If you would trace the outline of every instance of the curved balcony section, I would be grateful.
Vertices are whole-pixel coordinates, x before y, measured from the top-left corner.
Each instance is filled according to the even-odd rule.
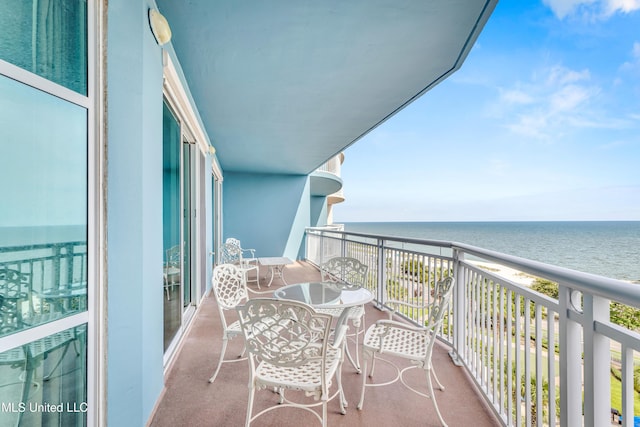
[[[310,183],[311,187],[311,194],[314,196],[329,196],[339,192],[342,188],[343,184],[342,180],[340,176],[341,170],[341,166],[344,156],[341,152],[326,162],[310,175],[311,179]],[[343,202],[344,198],[341,194],[338,198],[341,197]]]
[[[341,190],[343,183],[340,177],[332,173],[319,170],[317,170],[310,175],[311,196],[328,196]]]
[[[331,205],[339,203],[344,202],[345,198],[342,188],[340,190],[332,194],[327,197],[327,203]]]

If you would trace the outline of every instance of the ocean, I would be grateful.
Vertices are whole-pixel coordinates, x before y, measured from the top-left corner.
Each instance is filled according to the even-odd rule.
[[[87,241],[87,236],[86,225],[65,225],[61,226],[45,226],[23,227],[0,227],[0,248],[15,246],[45,244],[58,243],[74,241]]]
[[[346,231],[412,238],[451,241],[468,244],[545,263],[622,280],[640,283],[640,221],[547,221],[543,222],[381,222],[343,223]]]

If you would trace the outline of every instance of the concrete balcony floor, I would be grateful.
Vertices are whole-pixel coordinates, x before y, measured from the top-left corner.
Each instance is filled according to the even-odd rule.
[[[223,364],[215,382],[209,385],[208,380],[215,368],[221,351],[221,329],[215,298],[210,293],[204,299],[184,338],[165,379],[165,390],[149,424],[153,427],[200,426],[244,426],[247,406],[249,369],[247,360]],[[367,388],[363,410],[357,409],[363,378],[345,358],[342,379],[348,406],[346,415],[340,414],[337,398],[330,402],[328,408],[328,426],[438,426],[438,420],[431,401],[408,390],[399,382],[383,387]],[[440,410],[449,426],[495,426],[500,424],[487,406],[464,369],[453,364],[444,345],[437,345],[433,357],[434,367],[446,391],[435,391]],[[257,419],[253,425],[260,426],[298,427],[321,425],[312,415],[299,409],[285,408],[272,411]],[[285,280],[290,284],[321,279],[318,270],[307,262],[298,262],[285,268]],[[254,410],[259,410],[277,402],[277,395],[269,390],[257,391]],[[375,379],[378,383],[392,378],[394,371],[382,362],[376,365]],[[226,359],[237,357],[243,349],[242,340],[237,338],[229,342]],[[369,304],[366,308],[366,325],[387,315]],[[426,392],[426,385],[421,370],[412,370],[409,381]],[[282,285],[282,281],[276,278],[269,291]],[[351,352],[355,351],[354,343],[350,342]],[[296,396],[291,392],[287,392],[288,397]]]

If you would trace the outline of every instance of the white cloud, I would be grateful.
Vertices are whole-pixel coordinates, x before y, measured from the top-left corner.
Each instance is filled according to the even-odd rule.
[[[587,103],[594,95],[598,91],[594,88],[575,85],[568,85],[563,87],[559,87],[555,92],[549,95],[549,113],[570,112],[574,111],[582,105]]]
[[[527,93],[519,89],[515,89],[511,90],[501,90],[500,97],[503,102],[510,104],[529,104],[533,102],[533,98]]]
[[[634,42],[630,55],[631,55],[631,59],[623,63],[620,70],[624,70],[633,72],[640,68],[640,42]]]
[[[591,5],[598,2],[596,0],[543,0],[543,3],[548,6],[559,19],[563,19],[568,16],[573,14],[586,5]]]
[[[565,134],[576,128],[606,127],[602,117],[594,111],[595,100],[600,93],[600,88],[591,82],[591,75],[588,69],[580,70],[572,70],[562,66],[554,66],[543,70],[536,72],[529,82],[519,82],[514,84],[514,88],[503,88],[499,90],[499,99],[493,110],[498,112],[499,117],[504,123],[505,127],[518,134],[536,139],[545,140],[555,139],[560,135]]]
[[[548,77],[546,83],[548,85],[560,85],[573,83],[581,81],[586,81],[590,80],[590,73],[588,69],[577,71],[571,70],[561,66],[553,66],[548,72]]]
[[[518,134],[536,139],[548,139],[550,135],[548,131],[549,129],[548,123],[549,119],[548,115],[541,112],[529,112],[531,113],[518,115],[515,121],[506,124],[507,129],[508,129],[517,134]]]
[[[631,13],[640,9],[640,0],[543,0],[543,3],[551,9],[557,18],[562,19],[575,16],[591,19],[606,19],[617,13]]]
[[[624,13],[630,13],[636,10],[640,9],[640,0],[604,0],[605,6],[605,10],[610,16],[618,11]]]

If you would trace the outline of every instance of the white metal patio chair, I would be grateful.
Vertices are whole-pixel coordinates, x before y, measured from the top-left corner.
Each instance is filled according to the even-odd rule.
[[[365,287],[367,279],[368,266],[355,258],[347,257],[335,257],[321,265],[321,276],[323,282],[333,282],[341,284],[348,287]],[[365,322],[364,320],[365,312],[363,305],[351,308],[346,320],[351,322],[355,328],[355,332],[347,335],[356,345],[355,360],[346,346],[346,354],[353,366],[356,368],[357,372],[361,372],[359,360],[359,336],[364,333],[365,327]],[[336,320],[342,313],[342,309],[336,308],[321,308],[316,311],[331,314]]]
[[[220,358],[216,369],[210,378],[209,383],[214,383],[223,363],[230,362],[234,362],[247,359],[242,357],[245,351],[237,358],[225,360],[224,358],[227,346],[229,340],[242,335],[242,331],[238,320],[228,324],[226,312],[230,310],[234,310],[238,305],[242,304],[248,300],[248,293],[245,280],[245,275],[243,270],[237,266],[232,264],[220,264],[214,268],[213,272],[212,283],[213,292],[216,300],[223,330],[222,343]]]
[[[417,327],[404,322],[395,321],[391,320],[392,312],[389,320],[379,320],[367,330],[362,347],[363,352],[364,372],[366,374],[367,364],[371,360],[371,369],[368,377],[373,377],[376,360],[381,360],[396,368],[398,374],[393,380],[382,383],[367,383],[367,374],[363,376],[363,384],[358,409],[362,409],[366,387],[382,386],[391,384],[399,380],[410,390],[424,397],[431,398],[440,422],[443,426],[447,426],[437,405],[432,383],[432,376],[440,390],[444,392],[444,387],[438,379],[432,367],[432,353],[437,334],[440,330],[445,316],[449,309],[454,281],[453,277],[447,277],[435,283],[430,302],[426,308],[428,312],[428,319],[424,327]],[[423,393],[407,384],[403,377],[406,372],[414,368],[422,369],[426,375],[428,394]],[[412,361],[412,365],[402,369],[391,360],[381,357],[385,355]],[[412,304],[393,300],[393,305],[417,308]],[[423,310],[425,307],[416,307]]]
[[[250,264],[257,264],[257,259],[255,255],[255,249],[248,249],[242,248],[240,240],[239,240],[235,238],[227,238],[225,242],[225,243],[229,243],[235,245],[239,247],[244,261]],[[249,253],[250,255],[251,256],[246,256],[245,253]]]
[[[248,301],[245,305],[237,307],[240,322],[250,360],[249,398],[245,425],[248,427],[254,420],[265,413],[278,408],[294,407],[304,409],[314,415],[326,427],[327,403],[337,397],[339,399],[341,413],[346,413],[344,396],[341,380],[341,368],[343,360],[344,336],[347,327],[342,327],[336,333],[335,339],[330,339],[332,320],[330,315],[316,312],[310,305],[288,300],[266,299],[255,298]],[[254,415],[253,411],[255,391],[266,388],[272,388],[279,391],[281,397],[280,404],[270,406]],[[285,397],[285,390],[302,390],[306,396],[315,398],[312,403],[293,402]],[[337,389],[334,393],[330,391],[333,377],[335,377]],[[322,413],[313,409],[322,406]]]
[[[250,263],[249,259],[245,259],[242,254],[243,253],[242,249],[236,239],[227,239],[230,240],[235,240],[237,241],[228,241],[223,244],[220,251],[221,255],[219,260],[221,264],[234,264],[240,268],[244,272],[246,282],[255,281],[259,289],[259,266],[255,263]],[[249,273],[253,271],[255,274],[255,278],[250,278]]]

